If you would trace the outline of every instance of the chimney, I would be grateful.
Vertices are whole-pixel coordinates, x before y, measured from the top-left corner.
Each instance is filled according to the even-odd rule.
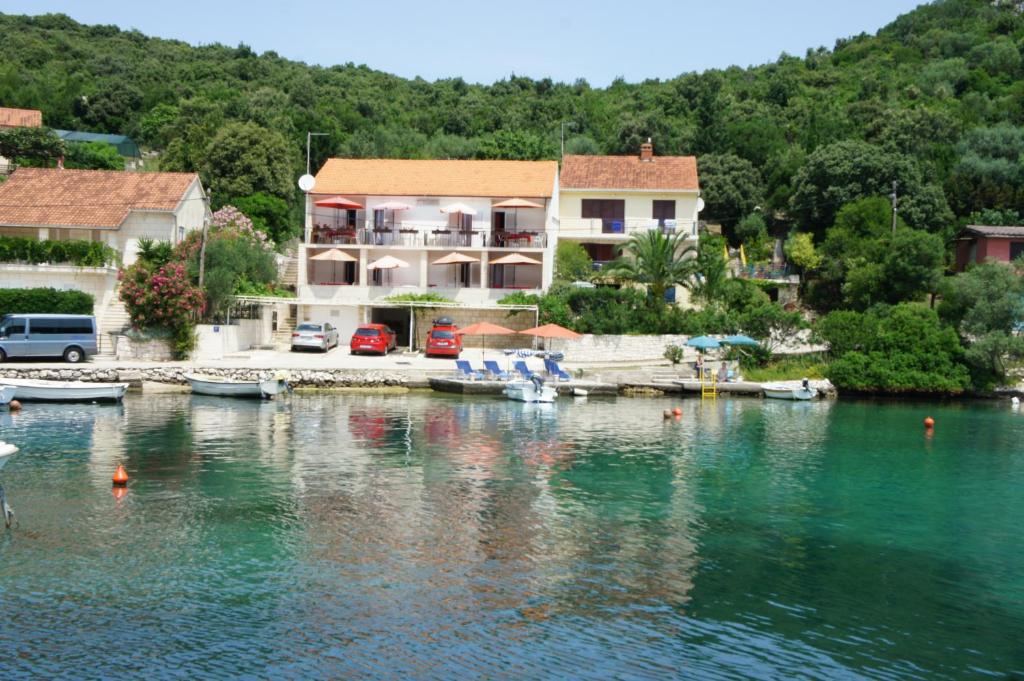
[[[648,138],[646,143],[641,144],[640,151],[640,162],[653,162],[653,146],[651,142],[651,138]]]

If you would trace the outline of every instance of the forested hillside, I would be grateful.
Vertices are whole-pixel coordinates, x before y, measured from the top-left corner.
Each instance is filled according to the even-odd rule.
[[[796,227],[823,235],[842,205],[865,196],[889,194],[893,180],[898,181],[902,217],[911,227],[946,233],[973,212],[996,208],[1009,213],[986,215],[988,222],[1014,220],[1024,205],[1024,68],[1021,53],[1024,37],[1020,3],[977,0],[941,0],[900,17],[873,36],[861,35],[751,69],[732,68],[639,83],[616,82],[600,90],[582,79],[570,84],[514,76],[490,85],[474,85],[457,78],[433,82],[403,79],[350,63],[323,69],[284,59],[272,52],[257,55],[245,45],[195,47],[109,26],[84,26],[62,15],[30,17],[0,15],[4,46],[0,64],[0,105],[42,109],[47,126],[132,135],[146,148],[162,150],[161,168],[200,171],[214,192],[216,204],[247,198],[265,211],[299,203],[294,179],[303,171],[306,130],[330,133],[313,144],[314,169],[328,156],[558,158],[560,122],[570,121],[568,147],[574,153],[635,153],[642,138],[653,137],[658,154],[698,154],[709,216],[730,226],[759,206],[777,233]]]

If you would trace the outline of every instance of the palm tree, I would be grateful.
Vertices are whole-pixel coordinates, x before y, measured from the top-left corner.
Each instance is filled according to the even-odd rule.
[[[696,248],[686,243],[686,235],[681,233],[664,234],[659,230],[653,229],[633,234],[621,248],[622,255],[602,271],[603,275],[619,280],[646,285],[655,301],[664,303],[665,293],[670,287],[687,284],[696,270]]]

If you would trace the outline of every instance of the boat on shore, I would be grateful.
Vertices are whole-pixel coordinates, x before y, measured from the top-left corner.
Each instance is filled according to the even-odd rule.
[[[0,382],[0,386],[9,386],[14,388],[14,394],[12,398],[21,401],[76,402],[110,401],[117,402],[121,401],[128,387],[128,383],[113,383],[70,381],[59,381],[35,379],[24,379],[2,378]]]
[[[793,400],[802,401],[811,400],[818,396],[818,389],[811,388],[808,381],[805,378],[801,383],[797,384],[779,383],[763,384],[762,388],[766,398]]]
[[[186,374],[184,377],[189,383],[193,392],[197,394],[227,397],[241,397],[263,399],[271,399],[289,388],[286,377],[282,374],[278,374],[272,377],[253,380],[241,380],[222,377],[198,374]]]
[[[9,458],[19,451],[17,446],[6,442],[0,441],[0,468],[1,470]]]
[[[558,394],[555,388],[545,384],[539,379],[514,379],[505,384],[504,395],[511,400],[532,403],[553,403]]]
[[[0,406],[9,404],[14,398],[16,393],[16,389],[14,386],[6,385],[0,385]]]

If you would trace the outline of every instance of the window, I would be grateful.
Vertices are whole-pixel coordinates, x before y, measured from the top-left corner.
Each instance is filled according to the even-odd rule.
[[[308,331],[317,332],[321,331],[321,325],[317,324],[304,323],[299,325],[296,328],[297,331]]]
[[[379,329],[358,328],[355,333],[356,336],[365,337],[378,337],[381,335]]]
[[[582,199],[581,216],[586,219],[602,219],[602,232],[607,233],[620,233],[624,232],[625,219],[624,214],[624,200],[600,199]]]
[[[451,331],[437,330],[433,330],[431,333],[432,337],[436,339],[455,339],[455,333]]]
[[[25,320],[21,318],[6,318],[0,325],[0,337],[8,337],[12,335],[20,335],[25,333]]]
[[[55,335],[78,334],[90,334],[93,332],[91,320],[87,319],[63,318],[34,318],[29,321],[29,333],[33,335]]]
[[[675,220],[676,201],[672,200],[652,200],[652,218],[657,219],[659,227],[665,227],[665,220]]]
[[[1020,257],[1024,254],[1024,242],[1010,242],[1010,260],[1013,261]]]

